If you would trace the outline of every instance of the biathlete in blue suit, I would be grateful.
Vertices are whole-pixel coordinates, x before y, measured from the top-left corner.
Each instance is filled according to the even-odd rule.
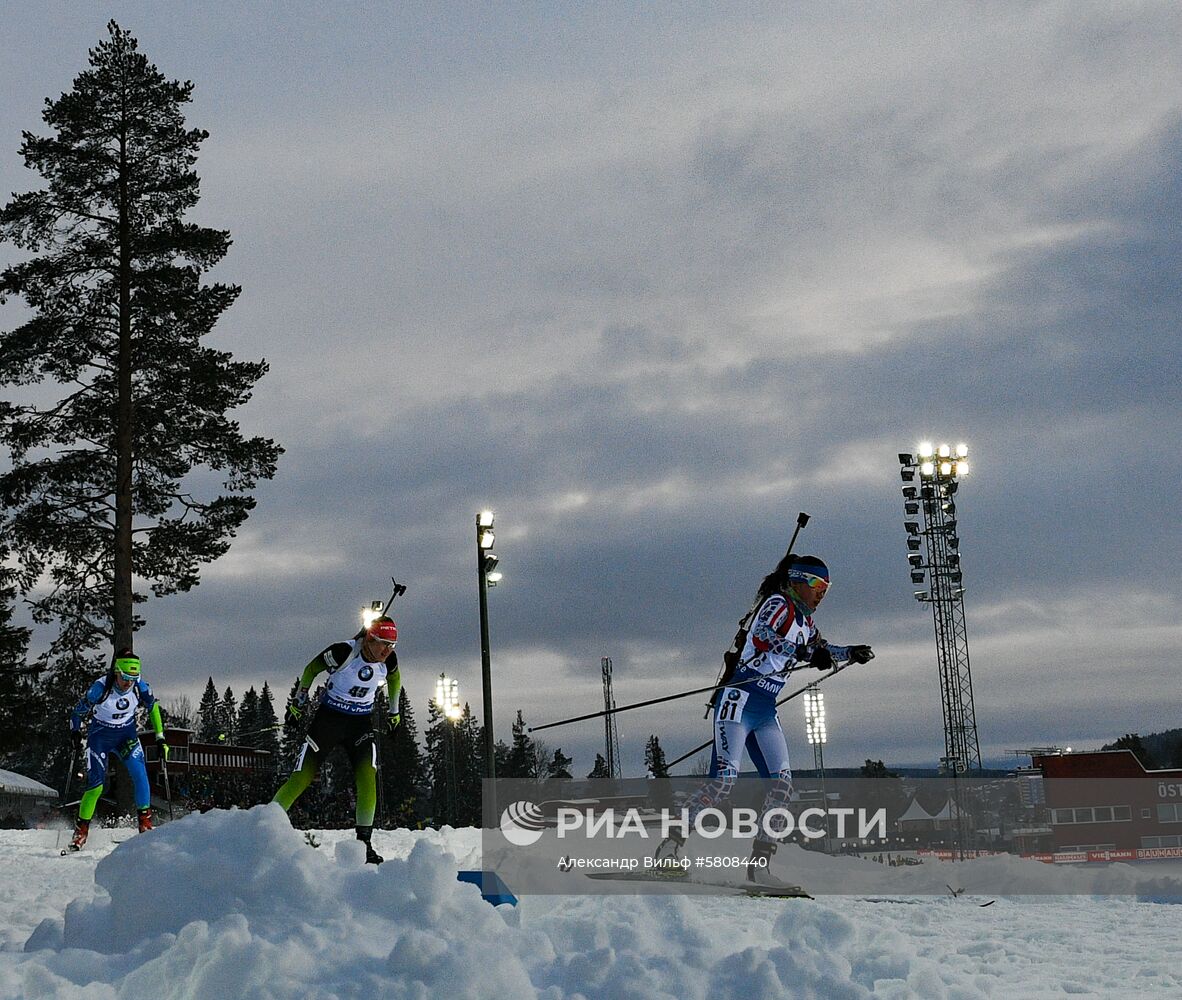
[[[164,739],[160,708],[148,684],[141,676],[141,662],[131,650],[125,650],[117,654],[108,673],[93,683],[71,713],[70,726],[79,753],[85,752],[87,764],[87,787],[80,801],[74,836],[68,849],[78,851],[86,843],[90,822],[103,789],[109,757],[113,753],[124,762],[132,781],[140,833],[152,829],[150,790],[143,749],[137,734],[136,711],[141,708],[148,712],[162,759],[167,760],[169,749]],[[81,730],[82,722],[89,719],[85,740]]]

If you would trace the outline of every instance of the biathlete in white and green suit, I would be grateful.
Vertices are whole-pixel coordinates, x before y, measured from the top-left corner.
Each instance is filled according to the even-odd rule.
[[[375,620],[360,638],[338,642],[323,650],[303,669],[296,698],[287,710],[297,719],[308,708],[308,693],[316,677],[327,670],[329,676],[292,774],[273,798],[287,811],[312,782],[326,753],[341,745],[353,766],[356,786],[356,836],[366,845],[367,863],[379,864],[384,860],[372,847],[371,838],[377,798],[376,781],[377,747],[370,721],[378,688],[388,687],[389,727],[392,732],[401,721],[397,710],[401,685],[396,653],[397,627],[393,620],[384,616]]]

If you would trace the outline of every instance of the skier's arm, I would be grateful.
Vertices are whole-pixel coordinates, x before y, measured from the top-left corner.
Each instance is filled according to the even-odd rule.
[[[158,740],[163,739],[163,722],[160,707],[157,702],[153,702],[149,715],[154,734]]]
[[[792,624],[793,618],[792,609],[784,598],[778,595],[772,595],[760,609],[751,628],[751,635],[754,648],[761,653],[770,653],[778,655],[795,654],[795,644],[788,640],[784,634]]]
[[[400,723],[400,711],[399,704],[402,684],[396,654],[392,654],[387,661],[388,670],[391,660],[394,666],[389,671],[386,678],[388,711],[389,717],[388,722],[391,730],[395,729]]]
[[[298,688],[287,710],[289,714],[298,719],[309,701],[308,693],[316,676],[327,670],[332,672],[348,660],[353,651],[352,643],[340,642],[326,648],[305,666],[299,679]]]
[[[810,645],[813,651],[811,661],[813,667],[823,670],[831,669],[839,663],[866,663],[875,656],[870,646],[861,644],[847,645],[840,645],[828,642],[817,629]]]
[[[72,710],[70,718],[70,729],[75,732],[80,731],[82,721],[93,709],[102,697],[104,686],[103,681],[96,681],[88,690]]]
[[[347,661],[353,650],[351,643],[341,642],[332,645],[324,650],[305,666],[300,678],[300,689],[305,693],[311,689],[313,682],[318,675],[326,670],[332,671]]]

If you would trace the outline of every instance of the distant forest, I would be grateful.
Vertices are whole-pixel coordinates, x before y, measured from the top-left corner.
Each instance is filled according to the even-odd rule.
[[[1182,728],[1173,728],[1162,732],[1149,734],[1143,737],[1136,733],[1126,734],[1112,743],[1102,746],[1101,750],[1131,749],[1147,769],[1182,768]]]

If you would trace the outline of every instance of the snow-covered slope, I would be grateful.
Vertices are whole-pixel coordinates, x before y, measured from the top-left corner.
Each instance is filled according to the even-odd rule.
[[[0,997],[287,998],[374,997],[409,998],[756,998],[810,997],[1029,998],[1075,995],[1109,998],[1182,995],[1176,944],[1182,935],[1182,906],[1082,896],[1002,899],[985,909],[966,897],[917,897],[894,903],[835,896],[812,902],[708,897],[527,897],[516,910],[486,904],[475,887],[455,881],[457,867],[478,867],[479,831],[378,832],[374,844],[390,859],[379,868],[364,866],[362,848],[344,832],[327,832],[319,850],[310,849],[276,806],[193,816],[113,846],[131,831],[96,831],[86,852],[63,858],[53,831],[0,832]],[[1008,892],[1021,891],[1021,873],[1010,864],[1003,873]]]

